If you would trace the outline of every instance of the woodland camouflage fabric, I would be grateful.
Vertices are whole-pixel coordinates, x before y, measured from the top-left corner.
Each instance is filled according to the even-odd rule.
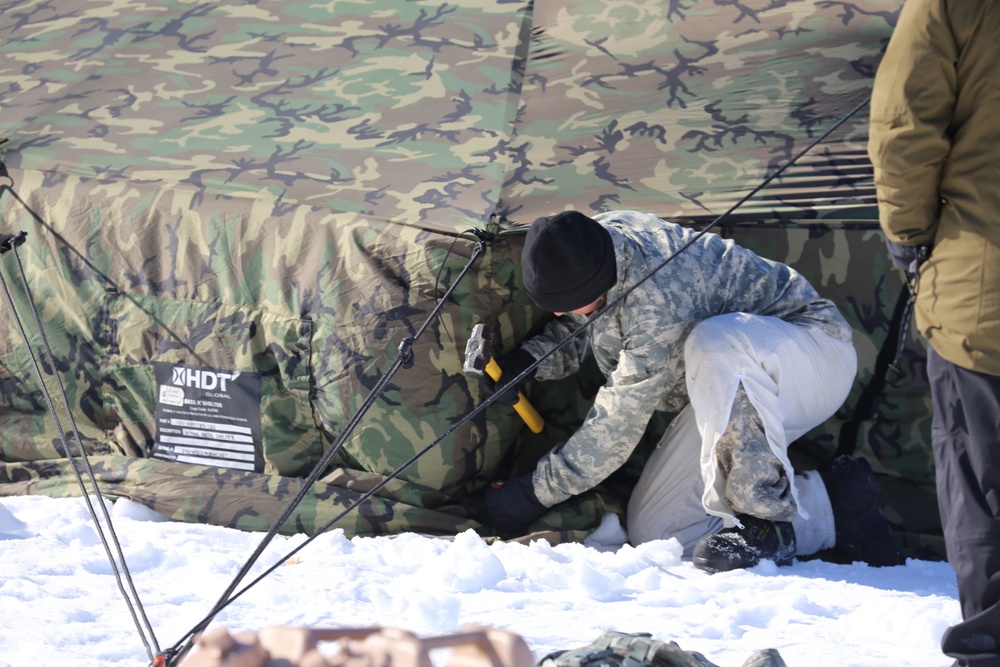
[[[713,219],[864,101],[900,2],[689,2],[650,0],[277,1],[0,0],[0,233],[28,232],[25,245],[0,257],[0,267],[59,408],[57,376],[66,390],[75,430],[99,462],[105,491],[132,497],[173,517],[259,529],[273,516],[279,488],[294,488],[366,408],[301,513],[305,532],[433,444],[341,527],[361,535],[416,530],[445,534],[473,526],[462,500],[492,480],[526,468],[579,424],[601,378],[593,367],[576,379],[531,386],[531,400],[547,419],[543,435],[530,434],[507,407],[493,406],[458,426],[483,397],[461,368],[471,326],[484,321],[495,331],[494,352],[508,351],[546,322],[520,289],[519,252],[525,228],[537,217],[572,207],[590,213],[615,208],[642,210],[695,227]],[[800,456],[818,465],[839,447],[856,448],[879,472],[887,512],[912,552],[938,543],[921,341],[909,335],[901,379],[888,383],[857,411],[866,388],[882,382],[876,372],[902,284],[884,259],[865,144],[868,117],[864,107],[718,229],[767,257],[791,263],[843,311],[853,327],[861,365],[856,389],[839,415],[803,440]],[[259,374],[263,471],[253,473],[148,459],[155,436],[155,361]],[[59,439],[10,309],[2,303],[0,324],[0,493],[75,494]],[[557,539],[579,538],[604,512],[620,509],[644,454],[641,446],[631,462],[597,490],[556,509],[535,526]],[[55,368],[40,355],[40,339],[18,271],[19,259],[54,353]],[[413,338],[413,366],[395,371],[381,396],[368,397],[392,367],[406,338]],[[472,229],[501,234],[463,276],[477,245]]]
[[[564,208],[584,210],[622,209],[648,211],[670,219],[711,219],[721,214],[768,174],[781,166],[867,99],[876,67],[900,3],[891,2],[686,1],[606,2],[535,2],[531,49],[524,79],[516,133],[511,145],[512,168],[503,187],[500,211],[510,219],[523,223]],[[866,107],[739,211],[742,219],[870,218],[873,187],[866,157],[867,111]]]

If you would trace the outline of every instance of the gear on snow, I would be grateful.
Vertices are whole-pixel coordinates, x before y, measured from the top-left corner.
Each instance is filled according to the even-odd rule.
[[[649,633],[625,633],[607,630],[592,644],[576,649],[553,652],[538,661],[538,667],[719,667],[697,652],[684,650],[674,642],[653,640]],[[776,649],[766,649],[754,653],[744,662],[743,667],[787,667]]]

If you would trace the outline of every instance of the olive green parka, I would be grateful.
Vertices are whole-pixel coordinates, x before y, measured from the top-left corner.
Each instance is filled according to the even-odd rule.
[[[905,245],[930,245],[930,257],[920,268],[915,323],[939,355],[960,367],[1000,376],[1000,3],[993,0],[906,0],[874,82],[868,152],[874,168],[882,228],[890,240]]]

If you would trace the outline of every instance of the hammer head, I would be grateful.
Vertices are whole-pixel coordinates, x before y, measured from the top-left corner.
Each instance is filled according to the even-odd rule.
[[[485,324],[476,324],[473,328],[469,339],[467,342],[463,367],[464,372],[471,375],[480,376],[483,374],[485,366],[488,360],[490,336]]]

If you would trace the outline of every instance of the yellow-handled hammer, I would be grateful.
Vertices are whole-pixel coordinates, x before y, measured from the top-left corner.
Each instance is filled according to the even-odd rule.
[[[489,338],[485,324],[477,324],[473,328],[466,347],[465,362],[463,368],[468,375],[481,376],[485,372],[497,383],[504,372],[493,358],[488,355],[488,346]],[[544,424],[543,418],[528,401],[522,392],[518,391],[516,403],[512,406],[521,417],[532,432],[541,434]]]

